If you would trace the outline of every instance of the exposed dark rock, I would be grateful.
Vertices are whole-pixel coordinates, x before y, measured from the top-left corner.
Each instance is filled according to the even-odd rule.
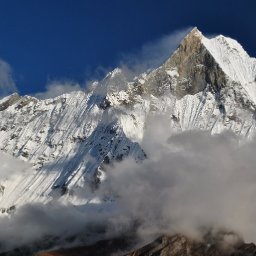
[[[177,97],[180,98],[187,94],[195,94],[202,91],[206,88],[207,84],[211,84],[211,89],[215,91],[219,91],[222,86],[226,83],[226,76],[219,66],[215,60],[206,48],[202,42],[202,34],[195,28],[185,37],[178,48],[170,59],[164,65],[165,69],[169,70],[176,69],[178,74],[177,80],[177,84],[174,90]]]
[[[0,256],[21,256],[25,255],[27,256],[31,255],[40,256],[110,256],[256,256],[256,245],[252,243],[247,244],[239,240],[232,244],[227,244],[215,237],[216,238],[211,237],[203,241],[196,241],[181,235],[174,235],[172,236],[162,236],[150,243],[140,248],[133,250],[129,249],[134,246],[134,240],[130,238],[118,238],[106,240],[103,240],[91,245],[83,246],[72,248],[61,249],[53,251],[40,252],[36,254],[32,253],[31,248],[20,248],[10,252],[0,254]]]
[[[6,109],[17,102],[21,97],[16,93],[12,95],[11,95],[8,100],[4,101],[1,105],[0,103],[0,111],[2,111]]]
[[[125,255],[126,256],[243,256],[251,256],[256,255],[256,246],[253,244],[246,244],[239,241],[231,246],[230,244],[226,245],[217,240],[218,241],[194,241],[180,235],[176,235],[174,236],[163,236],[159,238],[153,242],[143,247]]]
[[[101,103],[99,104],[99,108],[103,109],[104,110],[110,107],[111,103],[106,97],[105,97]]]

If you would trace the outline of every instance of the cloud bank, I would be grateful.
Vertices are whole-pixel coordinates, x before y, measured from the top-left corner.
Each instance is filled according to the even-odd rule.
[[[169,129],[167,116],[157,116],[149,119],[142,144],[148,157],[145,161],[139,164],[130,159],[106,167],[107,178],[95,192],[95,198],[102,198],[96,203],[90,203],[78,207],[54,201],[46,205],[40,204],[28,204],[18,208],[11,216],[0,216],[0,230],[5,230],[4,234],[0,231],[0,243],[8,248],[36,241],[46,237],[62,237],[62,241],[57,242],[62,245],[68,242],[63,238],[79,235],[81,241],[87,241],[88,237],[96,240],[121,235],[135,227],[140,238],[149,238],[163,233],[168,234],[181,233],[197,239],[201,239],[210,232],[214,234],[234,232],[247,242],[255,242],[256,232],[255,225],[256,217],[256,207],[254,203],[256,192],[256,174],[255,170],[256,162],[255,154],[256,148],[256,139],[248,140],[228,132],[217,135],[211,135],[206,131],[188,131],[176,134]],[[112,199],[106,202],[107,197]]]
[[[256,141],[245,141],[230,133],[211,136],[209,132],[199,131],[189,131],[167,137],[169,130],[159,129],[159,119],[150,126],[144,141],[145,150],[149,158],[139,165],[130,158],[108,170],[109,180],[103,185],[102,189],[111,191],[117,196],[123,215],[114,219],[115,226],[122,225],[124,218],[127,223],[137,220],[140,224],[137,232],[143,236],[164,233],[171,234],[180,233],[197,238],[201,238],[208,232],[212,230],[218,232],[222,230],[233,231],[243,238],[248,242],[255,242],[256,232],[255,224],[256,218],[256,207],[254,203],[256,192],[256,174],[255,170],[256,162],[255,154],[256,146]],[[160,136],[160,144],[155,142]],[[166,135],[165,142],[162,138]]]
[[[0,244],[6,248],[12,248],[19,245],[35,242],[46,237],[60,237],[59,245],[67,244],[65,238],[79,235],[81,241],[87,241],[88,237],[96,240],[122,234],[136,227],[138,235],[143,238],[155,236],[162,233],[169,234],[181,233],[201,240],[209,232],[217,234],[222,231],[235,233],[247,242],[255,242],[256,232],[255,225],[256,217],[256,207],[254,203],[256,192],[256,174],[255,170],[256,162],[255,154],[256,148],[256,139],[246,140],[228,132],[217,135],[212,135],[205,131],[188,131],[176,134],[169,129],[167,116],[157,116],[149,119],[142,144],[148,157],[145,161],[139,164],[130,158],[106,168],[107,178],[95,192],[95,198],[102,198],[101,203],[90,203],[78,207],[54,201],[46,205],[40,204],[28,204],[18,208],[12,215],[0,217],[0,234]],[[110,201],[106,203],[106,198],[115,198],[115,203]],[[9,172],[3,172],[1,166],[1,174]]]
[[[50,242],[48,246],[66,246],[79,243],[88,243],[101,239],[104,231],[104,225],[101,220],[107,221],[107,215],[97,210],[90,206],[82,211],[69,204],[65,205],[57,202],[44,204],[26,204],[16,209],[16,211],[9,216],[1,216],[0,221],[0,252],[10,250],[24,245],[31,246],[35,243],[38,243],[42,245],[48,241]]]

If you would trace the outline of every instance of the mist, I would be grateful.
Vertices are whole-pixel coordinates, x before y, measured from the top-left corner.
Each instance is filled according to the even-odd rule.
[[[119,66],[124,69],[129,70],[131,74],[137,75],[143,72],[147,72],[147,71],[158,67],[166,61],[172,54],[175,51],[182,40],[192,29],[192,27],[187,27],[172,32],[172,33],[163,36],[154,41],[148,42],[141,46],[141,48],[136,51],[130,53],[126,53],[120,54],[120,62]]]
[[[11,156],[6,153],[2,152],[0,152],[0,161],[1,165],[0,174],[0,183],[6,180],[7,179],[13,178],[13,176],[23,174],[31,167],[29,164],[15,158]]]
[[[106,224],[101,221],[107,221],[108,214],[99,210],[99,207],[90,205],[82,211],[70,204],[64,204],[57,202],[44,204],[40,203],[26,204],[17,208],[16,211],[8,215],[4,215],[0,217],[0,252],[23,246],[32,246],[38,243],[54,246],[63,246],[61,247],[73,246],[85,243],[91,243],[101,239],[106,233],[105,229]],[[49,241],[49,245],[45,243]]]
[[[256,230],[254,226],[256,213],[256,207],[254,203],[256,192],[256,174],[255,170],[256,162],[255,154],[256,146],[256,140],[239,137],[229,132],[213,135],[206,131],[189,131],[177,133],[170,129],[168,123],[168,116],[157,115],[148,119],[142,145],[148,158],[138,164],[132,159],[127,159],[121,162],[106,166],[107,179],[100,184],[99,189],[92,193],[92,197],[97,199],[80,206],[75,206],[63,201],[53,201],[46,204],[26,204],[17,208],[15,212],[0,217],[0,242],[2,250],[32,243],[48,237],[58,238],[57,245],[62,246],[67,246],[90,242],[122,235],[134,228],[138,237],[145,240],[163,234],[170,235],[180,233],[196,239],[203,239],[206,233],[233,232],[247,242],[255,242]],[[9,173],[1,168],[1,180]],[[75,235],[77,239],[71,241],[65,240]],[[231,240],[228,236],[223,238]]]
[[[178,133],[171,132],[164,124],[166,118],[158,118],[148,128],[142,144],[148,157],[143,163],[137,164],[132,159],[128,159],[107,170],[109,179],[103,184],[102,189],[111,191],[118,199],[123,215],[115,219],[115,225],[120,226],[125,218],[127,222],[137,220],[139,224],[138,233],[141,237],[160,234],[173,234],[180,233],[196,239],[203,239],[204,235],[211,231],[217,233],[224,230],[235,233],[247,242],[255,242],[256,230],[254,225],[256,218],[256,207],[254,203],[256,192],[256,173],[255,169],[256,163],[255,153],[256,147],[256,140],[248,140],[227,132],[217,135],[212,135],[206,131],[190,131]]]

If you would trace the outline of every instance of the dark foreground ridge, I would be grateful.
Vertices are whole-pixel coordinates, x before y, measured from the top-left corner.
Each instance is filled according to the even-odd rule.
[[[187,238],[181,235],[176,235],[172,236],[162,236],[150,243],[140,248],[128,251],[132,242],[124,239],[116,239],[100,241],[93,245],[66,249],[61,249],[54,251],[36,253],[35,256],[256,256],[256,245],[252,243],[249,244],[238,241],[233,244],[221,242],[216,239],[205,241],[195,241]],[[0,254],[0,256],[14,256],[26,255],[19,252],[13,253]]]
[[[240,243],[240,242],[235,245],[231,246],[227,246],[221,245],[217,243],[199,242],[192,241],[183,236],[176,235],[174,236],[163,236],[159,238],[153,242],[139,249],[125,255],[126,256],[249,256],[256,255],[256,246],[253,244]]]

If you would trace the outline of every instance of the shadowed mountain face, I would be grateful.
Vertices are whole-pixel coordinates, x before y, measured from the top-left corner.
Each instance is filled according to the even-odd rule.
[[[0,253],[0,256],[65,256],[103,256],[101,255],[108,256],[113,255],[114,252],[117,255],[123,255],[126,251],[127,253],[128,248],[132,248],[132,244],[134,247],[134,241],[130,238],[114,238],[116,239],[103,240],[91,245],[86,246],[82,246],[66,249],[61,249],[52,251],[48,251],[36,253],[30,248],[19,248],[15,250],[5,253]]]

